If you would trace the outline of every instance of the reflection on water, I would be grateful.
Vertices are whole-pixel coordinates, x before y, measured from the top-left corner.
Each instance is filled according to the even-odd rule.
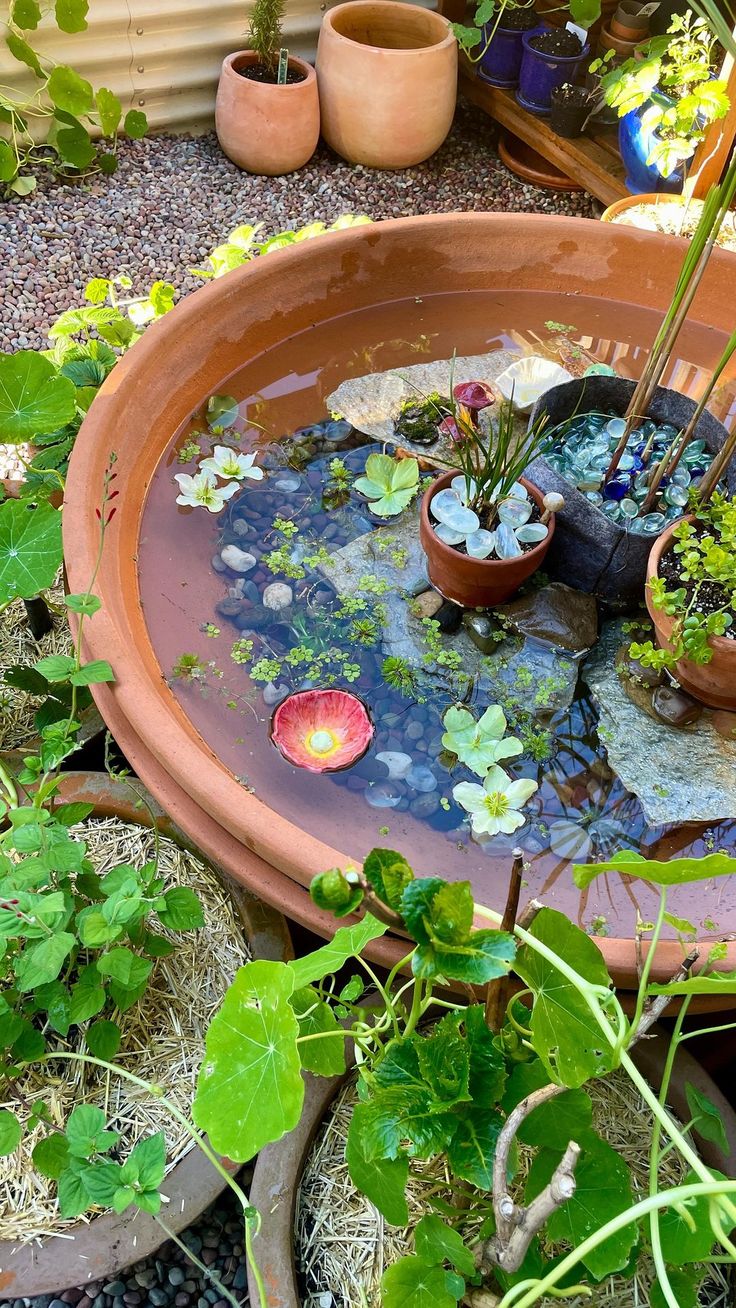
[[[576,297],[523,294],[446,296],[409,304],[388,305],[322,326],[251,362],[219,388],[238,402],[238,421],[222,436],[209,430],[201,414],[175,433],[153,481],[144,513],[140,553],[141,594],[151,638],[164,674],[200,734],[240,781],[293,823],[358,859],[377,843],[401,848],[420,873],[471,879],[478,897],[496,906],[504,901],[511,846],[521,843],[529,861],[528,890],[605,934],[631,931],[638,907],[645,920],[652,910],[646,889],[616,878],[599,878],[581,898],[571,882],[570,862],[608,856],[618,848],[701,853],[733,843],[733,825],[648,829],[639,803],[610,771],[597,735],[597,715],[581,681],[569,708],[554,711],[554,694],[530,707],[523,680],[506,688],[505,710],[526,751],[508,766],[514,776],[535,777],[540,788],[527,807],[528,824],[513,836],[474,841],[451,790],[458,781],[478,779],[442,751],[442,713],[461,696],[473,704],[479,689],[446,675],[441,686],[435,676],[437,645],[428,637],[408,666],[387,667],[381,636],[396,600],[367,574],[337,594],[321,570],[333,553],[374,534],[379,525],[350,486],[374,446],[344,423],[325,417],[323,397],[345,378],[396,365],[497,348],[536,349],[550,337],[549,322],[574,327],[573,340],[629,377],[640,371],[656,322],[647,312]],[[332,685],[352,690],[366,703],[376,728],[370,750],[353,767],[319,776],[293,767],[270,742],[270,720],[275,707],[292,689]],[[191,473],[218,442],[257,451],[265,480],[245,482],[219,515],[175,506],[174,473]],[[716,334],[689,328],[681,340],[683,359],[672,364],[681,388],[694,395],[720,346]],[[701,889],[673,896],[674,910],[728,930],[728,909]],[[346,351],[346,340],[381,343]],[[619,339],[602,337],[612,322]]]

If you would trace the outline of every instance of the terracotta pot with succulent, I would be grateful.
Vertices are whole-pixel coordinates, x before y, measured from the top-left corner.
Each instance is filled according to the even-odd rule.
[[[650,640],[631,644],[631,653],[645,667],[666,672],[697,699],[713,708],[736,710],[736,502],[715,493],[711,502],[661,535],[650,555],[646,595],[647,607],[655,629],[658,649]]]
[[[216,128],[219,142],[226,155],[247,172],[264,175],[283,175],[302,167],[314,152],[319,137],[320,121],[318,90],[314,69],[306,62],[289,54],[283,46],[281,24],[286,0],[256,0],[250,22],[250,48],[227,56],[222,67],[216,102]]]
[[[511,399],[499,405],[497,422],[489,421],[487,411],[494,401],[484,384],[470,380],[453,387],[452,416],[441,418],[441,425],[451,434],[456,458],[423,497],[420,520],[420,538],[427,557],[429,577],[434,587],[445,597],[465,607],[491,607],[510,598],[542,564],[555,530],[555,511],[563,506],[558,494],[546,498],[538,488],[523,478],[524,469],[547,444],[543,421],[531,425],[527,433],[519,435]]]
[[[620,119],[619,146],[627,170],[626,185],[633,194],[682,190],[686,166],[709,125],[725,116],[729,108],[725,82],[714,77],[715,37],[705,17],[694,17],[689,10],[684,16],[675,14],[666,35],[652,38],[647,47],[607,73],[602,82],[605,103],[616,110]]]

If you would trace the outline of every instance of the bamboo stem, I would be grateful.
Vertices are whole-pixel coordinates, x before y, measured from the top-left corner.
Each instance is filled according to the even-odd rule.
[[[704,504],[709,501],[719,481],[725,472],[736,449],[736,428],[728,436],[720,452],[716,457],[702,479],[697,489],[699,501]]]

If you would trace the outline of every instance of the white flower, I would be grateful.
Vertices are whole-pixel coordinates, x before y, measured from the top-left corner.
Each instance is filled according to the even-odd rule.
[[[222,478],[249,479],[258,480],[262,479],[264,474],[262,469],[254,465],[256,454],[242,454],[228,447],[219,445],[214,447],[213,455],[200,463],[200,470],[213,474]]]
[[[188,474],[175,474],[175,479],[179,485],[181,492],[176,498],[177,504],[194,507],[202,506],[212,513],[220,512],[224,506],[225,501],[231,498],[238,490],[238,482],[232,482],[220,487],[216,487],[215,479],[210,471],[204,471],[192,476]]]
[[[527,779],[512,781],[502,768],[495,766],[489,772],[482,786],[475,783],[463,782],[453,787],[453,798],[471,815],[471,825],[474,833],[495,835],[500,832],[510,834],[523,825],[526,820],[520,810],[538,789],[537,783]]]

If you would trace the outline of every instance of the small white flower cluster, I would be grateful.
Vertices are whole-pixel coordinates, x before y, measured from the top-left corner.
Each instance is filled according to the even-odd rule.
[[[262,480],[264,471],[255,465],[256,454],[244,454],[225,446],[214,446],[213,454],[200,463],[198,472],[194,475],[184,474],[175,474],[175,481],[179,484],[180,492],[175,503],[189,507],[203,506],[211,513],[218,513],[239,488],[238,483],[243,479]],[[217,485],[217,478],[225,479],[225,485]]]

